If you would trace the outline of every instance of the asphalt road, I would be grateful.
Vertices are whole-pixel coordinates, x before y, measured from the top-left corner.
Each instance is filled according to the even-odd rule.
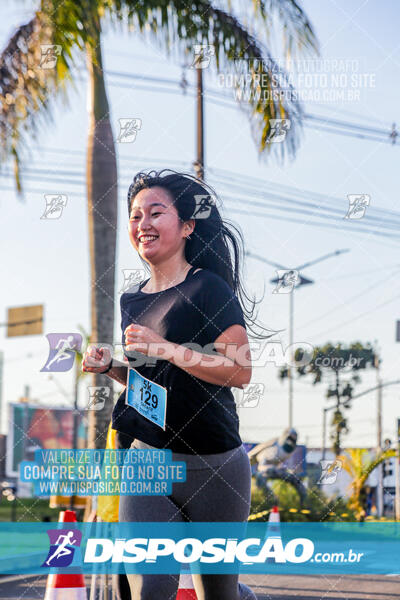
[[[293,575],[289,576],[281,575],[262,575],[258,576],[243,576],[241,580],[252,588],[259,600],[285,600],[291,598],[299,600],[400,600],[400,576],[370,575],[349,575],[343,576],[333,575],[303,576]]]
[[[259,600],[283,600],[294,598],[301,600],[400,600],[400,576],[368,575],[322,576],[308,576],[258,575],[253,576],[244,576],[240,579],[254,590]],[[0,598],[6,600],[43,600],[46,583],[46,579],[40,576],[12,576],[0,579]],[[161,595],[159,600],[164,600]]]

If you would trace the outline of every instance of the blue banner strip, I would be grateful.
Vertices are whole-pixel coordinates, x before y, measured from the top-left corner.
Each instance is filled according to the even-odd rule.
[[[54,523],[0,523],[0,574],[42,574],[58,572],[69,573],[179,573],[183,564],[194,573],[291,574],[387,574],[400,572],[400,523],[281,523],[280,525],[264,523],[153,523]]]

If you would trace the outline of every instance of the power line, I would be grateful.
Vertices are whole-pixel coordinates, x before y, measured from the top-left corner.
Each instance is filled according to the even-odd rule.
[[[333,225],[319,221],[293,219],[285,215],[285,220],[308,225],[323,227],[339,227],[355,233],[366,233],[391,239],[397,239],[398,235],[389,234],[388,230],[393,229],[397,232],[400,221],[394,220],[400,217],[398,213],[380,208],[379,212],[391,218],[386,219],[379,214],[379,219],[378,223],[368,216],[361,222],[354,223],[338,221],[336,217],[344,213],[338,209],[326,204],[327,200],[336,202],[340,199],[301,189],[245,176],[239,176],[228,171],[220,169],[209,169],[220,185],[225,185],[229,182],[230,189],[247,195],[243,202],[263,208],[263,214],[247,211],[248,215],[281,219],[280,216],[265,212],[266,207],[278,212],[287,210],[282,204],[282,202],[294,207],[293,212],[299,215],[315,216],[326,221],[332,221]],[[46,169],[37,168],[33,170],[27,169],[27,178],[49,181],[53,183],[64,183],[66,177],[72,185],[85,185],[84,171],[58,170],[52,174]],[[127,157],[121,157],[121,160],[129,162],[148,162],[165,164],[164,159],[137,157],[135,161]],[[84,155],[83,151],[69,151],[57,148],[45,149],[40,150],[62,154]],[[252,195],[260,198],[264,202],[258,202],[249,198],[249,188]],[[299,199],[313,197],[319,204]],[[238,198],[226,197],[230,200],[238,202]],[[272,188],[280,193],[275,193],[267,191]],[[5,174],[13,178],[13,173],[9,172]],[[179,160],[179,164],[191,164]],[[236,209],[230,208],[234,212],[241,213]],[[270,199],[269,203],[265,202],[265,198]],[[266,191],[260,192],[259,187]]]
[[[333,133],[396,145],[399,134],[396,129],[387,129],[375,127],[371,127],[347,121],[322,117],[318,115],[306,113],[304,119],[309,127],[320,129],[325,126],[325,131]],[[110,76],[124,79],[148,82],[154,84],[162,83],[169,86],[180,87],[180,83],[178,80],[163,78],[157,78],[144,75],[138,75],[115,71],[104,71]],[[228,94],[226,94],[212,88],[207,88],[205,95],[205,99],[212,102],[224,100],[224,106],[228,107],[237,106],[238,102]],[[147,91],[160,91],[160,88],[156,88],[152,86],[141,87]],[[120,87],[130,87],[111,80],[110,85]],[[188,82],[187,88],[195,89],[195,85]],[[182,91],[175,89],[171,93],[182,93]]]
[[[307,218],[306,220],[286,215],[284,216],[266,211],[266,207],[274,211],[287,210],[278,204],[274,205],[252,201],[248,196],[243,200],[243,204],[255,205],[262,207],[262,212],[243,210],[227,206],[230,212],[265,218],[275,219],[281,221],[291,222],[309,226],[315,226],[324,228],[335,229],[341,228],[345,231],[349,231],[356,234],[369,234],[393,240],[399,240],[400,234],[389,233],[392,228],[398,230],[394,222],[388,224],[382,227],[383,219],[377,225],[371,223],[372,228],[368,228],[369,223],[367,222],[362,225],[335,219],[332,215],[324,214],[323,206],[319,212],[303,210],[296,207],[291,211],[296,214],[304,214],[326,220],[327,222]],[[58,177],[41,173],[37,174],[28,172],[25,177],[29,180],[40,181],[46,181],[58,185],[65,182],[65,175],[62,174]],[[86,183],[83,179],[73,181],[70,179],[68,184],[81,186]],[[32,193],[44,194],[43,189],[39,190],[30,189]],[[73,192],[69,192],[69,196],[82,196],[82,194]],[[238,198],[233,198],[226,196],[226,200],[238,202]],[[291,201],[286,198],[277,196],[273,199],[279,199],[283,201]],[[12,188],[3,187],[0,189],[12,191]],[[10,172],[5,174],[12,178],[13,174]],[[79,172],[73,175],[79,176]],[[72,174],[68,175],[71,179]]]
[[[266,192],[264,197],[273,200],[296,206],[296,212],[303,214],[320,217],[329,220],[334,220],[336,224],[339,218],[342,222],[344,218],[343,211],[322,205],[317,205],[310,203],[306,203],[296,200],[287,197],[279,194],[271,194]],[[369,226],[381,226],[383,223],[387,229],[399,230],[400,220],[396,222],[392,219],[386,219],[380,216],[378,225],[375,224],[375,218],[365,218],[359,223],[357,223],[357,229]],[[267,202],[257,202],[252,200],[248,200],[249,196],[248,191],[245,197],[246,204],[262,207],[273,206]],[[273,209],[287,212],[288,208],[280,204],[276,204]],[[230,197],[225,194],[224,199],[231,199],[237,202],[240,200],[236,197]],[[349,223],[343,223],[343,227],[349,228]],[[237,189],[233,183],[230,187],[234,190]],[[297,206],[302,206],[306,208],[297,208]],[[400,213],[396,216],[400,217]],[[333,210],[333,214],[330,214]]]
[[[319,321],[339,309],[343,308],[343,306],[347,306],[356,300],[370,291],[376,289],[379,285],[381,283],[388,280],[388,277],[384,277],[384,278],[378,281],[374,281],[374,283],[355,295],[348,299],[344,301],[340,304],[321,315],[316,317],[302,325],[298,326],[298,330],[305,328]],[[398,269],[396,269],[389,277],[395,274]]]
[[[256,216],[273,219],[281,221],[299,223],[305,225],[316,226],[324,228],[334,229],[338,230],[338,225],[334,223],[333,224],[323,223],[318,221],[314,221],[308,220],[305,222],[301,220],[286,216],[283,220],[281,216],[266,212],[251,212],[247,210],[243,210],[232,208],[230,208],[230,212],[237,213],[249,216]],[[393,234],[389,234],[382,231],[368,230],[364,229],[362,233],[368,233],[385,238],[397,239],[400,237]],[[360,233],[360,232],[353,228],[349,231]]]
[[[277,183],[262,179],[237,174],[227,170],[217,169],[207,166],[207,170],[214,174],[218,181],[223,185],[225,179],[230,189],[240,190],[248,196],[249,188],[253,189],[251,194],[264,200],[266,197],[289,203],[296,203],[307,208],[315,208],[321,211],[331,212],[339,216],[343,216],[343,212],[340,208],[335,208],[330,204],[339,202],[343,199],[337,197],[321,194],[313,191]],[[360,225],[375,217],[380,219],[381,222],[386,222],[390,225],[394,224],[393,218],[400,218],[400,213],[386,209],[376,209],[371,206],[364,219],[357,224]],[[138,156],[135,160],[123,156],[118,159],[132,163],[141,162],[148,162],[152,164],[158,163],[164,165],[166,161],[165,159]],[[64,149],[60,149],[37,147],[40,152],[49,151],[64,154],[70,154],[70,152]],[[191,167],[190,161],[179,161],[174,158],[171,162]],[[313,198],[317,204],[300,200],[297,197],[306,199]],[[74,151],[74,154],[85,156],[84,151]],[[66,175],[70,172],[63,171],[57,171]],[[278,193],[273,193],[268,190],[277,190]],[[48,170],[42,171],[41,172],[48,175]],[[78,176],[79,174],[75,172],[72,176]],[[382,214],[389,218],[383,219]],[[8,175],[13,176],[11,170]],[[266,190],[260,193],[260,189]],[[83,170],[80,175],[84,176]],[[329,201],[329,205],[325,204]]]
[[[228,172],[216,169],[210,169],[215,175],[219,185],[228,185],[223,181],[229,177],[229,188],[246,194],[246,203],[263,208],[268,207],[280,211],[288,210],[282,206],[282,202],[296,207],[301,206],[306,210],[297,209],[298,214],[315,215],[315,208],[318,212],[317,217],[328,219],[334,218],[337,224],[336,216],[343,217],[343,211],[326,204],[326,200],[339,202],[341,199],[328,196],[318,195],[312,192],[288,186],[283,186],[259,179],[259,186],[267,190],[262,192],[257,189],[251,190],[252,195],[260,198],[264,202],[258,202],[254,200],[249,200],[249,185],[253,186],[255,182],[248,178],[249,182],[245,187],[232,181],[233,174]],[[70,182],[74,184],[85,184],[84,171],[58,170],[53,174],[49,173],[49,169],[26,168],[26,177],[37,178],[58,182],[57,175],[61,178],[68,177]],[[385,223],[387,229],[393,229],[397,231],[400,225],[400,220],[395,222],[394,218],[399,218],[400,214],[393,211],[380,209],[377,214],[373,213],[357,223],[357,230],[370,226],[377,228]],[[296,195],[312,197],[313,193],[315,198],[324,204],[319,204],[299,200]],[[166,163],[161,159],[156,159],[144,157],[138,157],[137,162]],[[280,194],[267,191],[270,187],[284,190],[285,193],[295,195],[295,198]],[[10,169],[3,174],[9,177],[14,177]],[[275,205],[266,203],[266,198],[276,203]],[[75,179],[81,177],[80,181],[71,181],[71,177]],[[131,159],[121,157],[122,159],[131,162]],[[179,164],[190,164],[183,161],[179,161]],[[237,201],[236,198],[225,196],[230,199]],[[348,230],[349,224],[343,224]],[[387,216],[389,218],[382,217],[380,213]],[[376,218],[380,220],[376,226]],[[64,152],[60,148],[58,152]]]
[[[397,294],[391,298],[377,305],[371,309],[353,317],[350,319],[338,324],[337,325],[317,334],[320,336],[322,336],[333,331],[335,331],[339,329],[343,326],[353,322],[370,314],[391,303],[395,300],[400,297],[400,294]]]
[[[307,113],[303,115],[304,124],[308,127],[318,130],[334,134],[344,135],[350,137],[394,145],[398,144],[397,139],[400,135],[394,125],[389,129],[374,127],[370,127],[356,123],[323,117]],[[145,75],[127,73],[107,70],[104,73],[113,77],[137,81],[136,86],[133,91],[138,91],[161,92],[171,94],[178,94],[182,95],[182,90],[181,81],[167,78],[158,78]],[[205,97],[206,101],[220,106],[224,108],[236,108],[245,104],[245,102],[237,100],[230,95],[210,87],[206,89]],[[116,81],[110,81],[109,86],[123,88],[132,90],[132,86]],[[195,85],[188,82],[184,94],[191,98],[195,98],[196,94],[189,93],[191,89],[195,90]],[[160,87],[160,83],[164,85],[173,87]],[[77,78],[83,81],[87,80],[83,77]]]
[[[239,184],[245,182],[247,186],[251,186],[256,188],[256,192],[258,195],[268,193],[268,189],[274,189],[283,192],[297,195],[306,199],[312,198],[317,202],[325,202],[336,203],[342,199],[333,196],[327,195],[296,187],[273,182],[259,178],[255,178],[246,176],[238,175],[227,170],[219,169],[213,169],[209,166],[208,170],[215,173],[220,178],[225,178],[230,185],[239,179]],[[400,213],[384,209],[379,209],[379,211],[389,216],[399,217]],[[267,192],[261,192],[258,190],[266,188]],[[374,212],[374,208],[370,207],[369,213]],[[337,210],[330,207],[325,207],[329,210]],[[245,188],[246,194],[248,191],[247,187]]]
[[[356,133],[364,133],[369,135],[382,136],[386,136],[391,134],[391,130],[388,131],[382,128],[370,127],[336,119],[328,118],[317,115],[306,113],[304,116],[307,120],[321,124],[352,130]]]
[[[384,232],[393,228],[397,231],[398,229],[393,222],[383,227],[381,225],[385,220],[381,219],[379,224],[375,226],[375,229],[369,229],[366,227],[370,223],[364,223],[362,227],[358,224],[355,226],[349,223],[344,224],[340,223],[330,215],[325,215],[322,207],[316,216],[323,219],[328,219],[332,221],[335,228],[339,227],[358,233],[370,233],[374,235],[379,235],[390,238],[397,239],[399,236],[395,234],[385,233]],[[64,183],[65,179],[65,173],[60,173],[61,180],[55,176],[47,176],[43,173],[36,174],[32,173],[27,173],[27,179],[43,181],[49,181],[53,183]],[[308,225],[314,225],[322,227],[331,227],[331,225],[318,221],[294,219],[286,215],[285,220]],[[256,205],[262,208],[268,207],[274,210],[285,210],[279,205],[269,205],[265,202],[261,204],[251,200],[247,197],[243,203]],[[245,211],[244,215],[270,217],[282,220],[281,216],[271,214],[264,210],[263,212]],[[295,208],[292,212],[314,216],[315,211],[312,212]],[[77,185],[84,185],[84,179],[77,181],[69,181],[70,184]],[[234,212],[243,213],[243,211],[229,207]],[[291,202],[287,198],[281,197],[277,197],[281,200]],[[43,193],[43,190],[31,190],[38,193]],[[6,174],[11,177],[11,173]],[[70,172],[69,177],[73,177]],[[71,191],[69,195],[74,195]],[[227,199],[232,200],[228,196]],[[78,173],[73,175],[80,175]]]
[[[324,278],[319,278],[319,282],[329,281],[333,279],[337,280],[338,279],[343,279],[352,277],[352,278],[365,275],[368,275],[377,271],[381,271],[387,269],[397,268],[400,267],[400,263],[398,264],[387,265],[373,269],[369,269],[367,270],[348,273],[341,275],[335,275],[334,277]]]
[[[348,223],[344,223],[335,219],[331,216],[328,217],[321,212],[314,216],[330,221],[326,222],[309,219],[306,220],[286,215],[284,216],[263,210],[258,212],[256,211],[242,210],[229,206],[225,207],[232,213],[244,214],[245,216],[268,218],[286,222],[291,222],[309,226],[313,226],[331,229],[336,229],[340,228],[358,234],[369,234],[393,240],[399,240],[400,234],[389,233],[392,227],[390,225],[385,227],[377,225],[374,230],[366,227],[367,223],[362,227]],[[44,174],[32,174],[30,173],[26,175],[27,180],[40,181],[44,181],[58,185],[65,182],[65,176],[55,177],[50,175],[46,177]],[[294,208],[292,213],[303,214],[313,216],[315,212]],[[278,205],[271,205],[263,204],[261,208],[267,207],[275,211],[287,210]],[[82,180],[69,181],[69,185],[84,185],[86,181]],[[82,194],[75,192],[69,192],[63,189],[66,194],[70,196],[82,197]],[[258,204],[247,197],[243,203],[251,205]],[[44,194],[44,190],[26,189],[32,193]],[[7,188],[3,186],[0,189],[4,190],[13,191],[13,188]],[[237,198],[226,197],[227,200],[232,200],[237,202]],[[394,227],[395,231],[399,228]],[[11,177],[11,173],[7,174]]]
[[[370,124],[371,119],[369,116],[363,115],[349,111],[337,106],[333,109],[328,105],[315,103],[320,109],[334,110],[335,114],[340,113],[347,115],[354,118],[367,120]],[[109,54],[117,56],[122,56],[130,59],[135,58],[139,60],[144,60],[152,62],[154,64],[159,63],[159,60],[153,57],[145,57],[137,55],[136,56],[130,53],[125,53],[110,51],[108,51]],[[386,128],[374,128],[375,132],[386,136],[390,130],[390,126],[388,124]],[[116,76],[124,77],[129,76],[135,77],[135,75],[133,74],[116,71],[112,71],[111,73]],[[231,96],[210,88],[211,93],[221,94],[228,100],[232,100]],[[325,120],[325,117],[321,117],[317,115],[306,114],[306,118],[312,118]],[[348,124],[348,122],[337,120],[339,125]],[[195,87],[194,85],[187,81],[187,87]],[[157,82],[157,78],[153,78],[149,81]],[[169,83],[175,81],[170,79],[165,81]],[[181,87],[181,81],[173,83],[178,83],[179,87]],[[180,65],[185,69],[187,65]],[[359,126],[364,127],[361,123]]]
[[[355,132],[351,135],[345,130],[334,129],[328,126],[319,125],[311,124],[305,122],[305,126],[310,128],[314,130],[321,131],[328,133],[332,133],[345,136],[350,137],[361,139],[369,141],[376,141],[380,143],[389,143],[393,145],[393,142],[385,138],[380,138],[372,136],[371,135],[359,132]]]

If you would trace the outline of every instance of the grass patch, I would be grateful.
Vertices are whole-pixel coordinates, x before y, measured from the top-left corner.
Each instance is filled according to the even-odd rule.
[[[17,498],[15,502],[15,522],[39,522],[43,521],[45,517],[52,522],[57,522],[59,517],[59,513],[61,509],[49,509],[49,500],[33,498]],[[14,501],[10,502],[3,497],[0,502],[0,522],[10,522],[12,513]]]

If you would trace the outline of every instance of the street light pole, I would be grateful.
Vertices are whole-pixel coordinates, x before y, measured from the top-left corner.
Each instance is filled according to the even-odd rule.
[[[377,390],[377,453],[380,454],[382,450],[382,382],[380,370],[380,360],[378,355],[376,355],[375,359]],[[378,479],[377,486],[377,511],[378,517],[383,517],[383,466],[381,462],[376,469],[378,469],[377,474]]]
[[[291,359],[293,360],[294,357],[292,352],[293,344],[294,318],[294,288],[289,295],[289,346],[291,350]],[[293,428],[293,368],[290,364],[288,368],[289,388],[288,408],[289,416],[289,428]]]
[[[296,271],[298,274],[298,281],[289,293],[289,346],[291,350],[293,346],[294,328],[294,295],[295,289],[307,284],[314,284],[313,280],[307,278],[300,273],[300,270],[307,268],[329,258],[350,251],[347,249],[341,249],[325,255],[313,260],[293,268],[289,268],[277,263],[268,260],[256,254],[245,251],[245,255],[285,271]],[[293,387],[293,368],[290,364],[287,369],[288,379],[288,405],[289,427],[293,428],[293,398],[294,394]],[[273,278],[270,283],[279,283],[279,278]]]
[[[397,456],[395,456],[395,517],[396,521],[400,521],[400,419],[397,419]]]
[[[197,74],[197,109],[196,113],[197,133],[197,158],[194,164],[196,175],[199,180],[204,180],[204,105],[203,82],[203,72],[201,67],[197,66],[196,70]]]

